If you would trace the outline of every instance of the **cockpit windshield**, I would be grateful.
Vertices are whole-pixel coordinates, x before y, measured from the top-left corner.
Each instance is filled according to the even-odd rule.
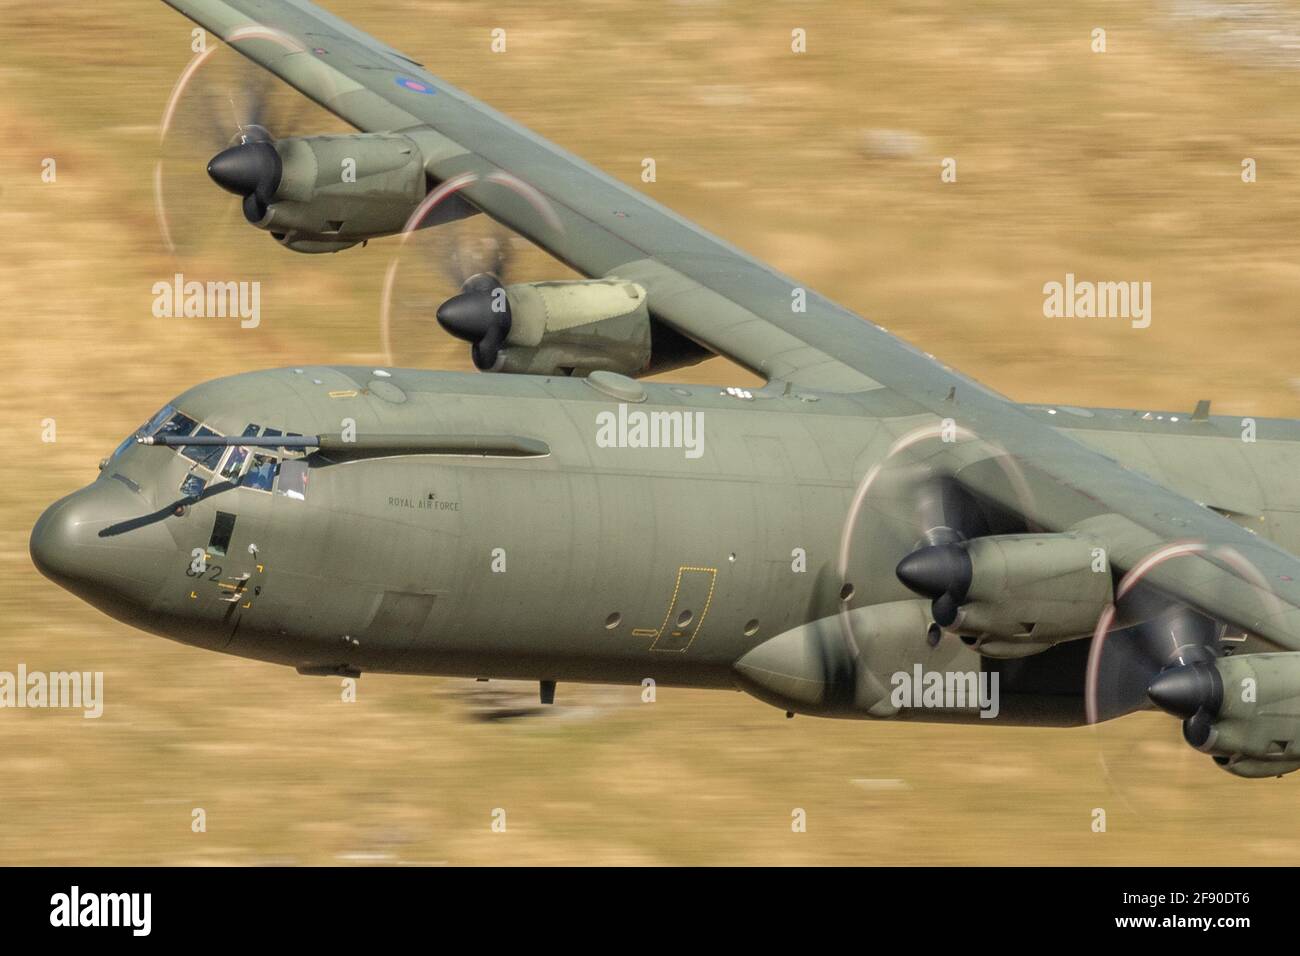
[[[159,434],[169,434],[188,435],[192,433],[197,423],[192,419],[180,412],[172,405],[166,405],[145,423],[124,439],[114,451],[111,458],[115,458],[133,444],[137,438]]]
[[[176,409],[170,405],[166,405],[159,411],[144,425],[137,432],[138,435],[154,435],[161,426],[176,414]]]
[[[213,481],[227,482],[237,487],[259,492],[274,493],[305,501],[310,467],[297,450],[275,452],[269,448],[255,450],[249,446],[185,444],[175,448],[176,453],[193,464],[181,479],[180,490],[182,497],[198,499]],[[164,435],[184,438],[218,436],[219,432],[180,411],[175,406],[167,405],[119,445],[111,457],[115,458],[140,437]],[[278,437],[284,435],[301,438],[300,433],[250,423],[242,431],[242,437]]]
[[[178,411],[173,410],[172,414],[164,419],[154,430],[146,433],[150,435],[168,435],[187,436],[192,434],[197,424],[195,420]]]
[[[217,464],[225,451],[224,447],[216,445],[186,445],[181,447],[180,454],[184,457],[209,470],[215,470]],[[217,437],[217,432],[205,426],[198,428],[193,437]]]

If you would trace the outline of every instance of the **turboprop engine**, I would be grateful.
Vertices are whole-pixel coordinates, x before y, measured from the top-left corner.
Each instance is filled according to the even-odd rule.
[[[274,139],[263,130],[253,129],[237,144],[212,157],[207,172],[219,186],[243,198],[242,208],[246,220],[294,251],[310,253],[338,251],[369,239],[399,233],[425,196],[427,188],[423,157],[414,140],[400,134],[372,133]],[[461,209],[464,204],[447,204],[447,208]]]
[[[1091,634],[1104,608],[1113,599],[1113,580],[1103,552],[1092,538],[1074,533],[995,535],[921,548],[904,557],[897,567],[897,576],[909,589],[932,599],[932,615],[937,627],[962,635],[985,656],[1007,658],[1039,653],[1057,643]]]
[[[438,323],[452,335],[471,343],[473,361],[479,370],[544,375],[584,375],[599,369],[636,377],[651,370],[652,332],[645,288],[621,279],[603,279],[503,284],[494,276],[485,273],[469,278],[459,294],[444,302],[435,313]]]
[[[1300,651],[1241,655],[1167,668],[1157,675],[1147,690],[1151,701],[1166,711],[1183,718],[1183,737],[1193,747],[1212,756],[1217,764],[1234,775],[1251,778],[1282,775],[1300,769]]]

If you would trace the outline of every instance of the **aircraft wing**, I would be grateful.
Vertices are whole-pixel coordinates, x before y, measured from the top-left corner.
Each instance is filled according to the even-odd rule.
[[[644,285],[654,317],[710,350],[768,377],[809,389],[862,394],[864,403],[898,418],[934,416],[950,419],[1018,462],[1032,495],[1031,519],[1047,531],[1085,527],[1106,542],[1112,566],[1144,570],[1146,581],[1220,620],[1241,627],[1284,649],[1300,649],[1300,560],[1236,524],[1072,439],[1010,402],[601,172],[430,73],[419,63],[305,0],[164,0],[173,7],[359,130],[373,132],[403,131],[420,145],[430,177],[589,277],[618,276]],[[1006,498],[1005,483],[993,479],[991,470],[974,465],[963,471],[960,480],[992,497]],[[1026,510],[1023,496],[1005,503]]]

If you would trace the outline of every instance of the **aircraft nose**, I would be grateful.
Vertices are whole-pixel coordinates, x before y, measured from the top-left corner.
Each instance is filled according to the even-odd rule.
[[[150,509],[146,501],[114,478],[103,478],[57,501],[44,512],[33,527],[29,547],[33,563],[39,571],[54,582],[115,616],[151,603],[163,578],[166,559],[176,548],[159,520],[147,520]]]

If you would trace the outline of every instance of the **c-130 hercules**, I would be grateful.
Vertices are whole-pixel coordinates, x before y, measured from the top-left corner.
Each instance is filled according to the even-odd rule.
[[[168,0],[171,6],[358,130],[357,134],[276,139],[257,127],[211,161],[212,179],[241,196],[247,220],[296,252],[330,252],[400,231],[438,207],[443,218],[486,213],[588,278],[580,281],[507,285],[481,274],[437,311],[442,327],[471,343],[478,374],[363,367],[306,367],[254,372],[202,384],[175,398],[106,460],[96,481],[50,506],[32,531],[31,554],[42,573],[120,620],[188,644],[324,674],[396,673],[538,680],[548,702],[558,681],[642,683],[743,690],[793,715],[1066,725],[1110,719],[1153,704],[1183,719],[1185,740],[1238,777],[1276,776],[1300,769],[1300,567],[1299,422],[1214,418],[1204,402],[1192,415],[1014,404],[621,185],[306,0]],[[764,377],[761,390],[636,381],[718,354]],[[339,157],[355,159],[355,181],[338,181]]]

